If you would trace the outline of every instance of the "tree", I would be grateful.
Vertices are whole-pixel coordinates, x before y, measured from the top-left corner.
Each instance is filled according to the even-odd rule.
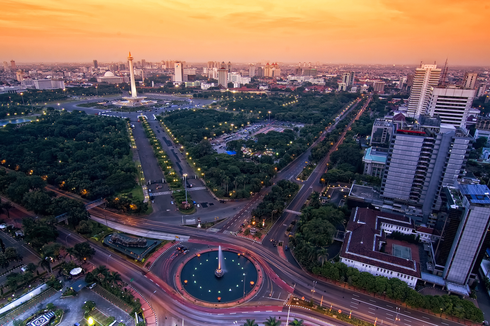
[[[255,319],[247,319],[245,323],[244,322],[243,326],[258,326],[258,325],[255,321]]]
[[[320,263],[322,267],[327,260],[328,262],[328,258],[329,256],[327,250],[325,248],[321,248],[318,252],[318,254],[317,259],[319,263]]]
[[[88,313],[91,312],[96,306],[96,305],[94,301],[86,301],[82,307],[82,309],[86,312],[84,313]]]
[[[50,274],[52,272],[51,267],[51,262],[59,258],[62,245],[58,243],[52,243],[44,245],[41,249],[41,257],[40,266],[47,270]]]
[[[12,247],[7,247],[5,251],[5,256],[7,260],[17,260],[18,256],[18,254],[16,248]]]
[[[7,212],[7,216],[9,220],[10,218],[10,214],[9,216],[10,211],[13,207],[11,203],[9,202],[4,202],[6,203],[2,203],[0,207]]]
[[[86,260],[87,259],[91,259],[95,254],[96,250],[90,246],[89,242],[88,242],[84,242],[82,243],[78,243],[74,245],[73,250],[73,256],[80,261]]]
[[[273,317],[269,317],[266,321],[264,325],[267,326],[280,326],[281,323],[282,322],[275,319],[277,318]]]
[[[299,320],[295,318],[295,319],[288,324],[291,326],[303,326],[304,324],[303,320]]]

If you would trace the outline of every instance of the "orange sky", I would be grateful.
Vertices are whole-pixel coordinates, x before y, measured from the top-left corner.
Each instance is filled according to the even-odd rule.
[[[396,63],[443,62],[448,56],[450,65],[490,65],[490,0],[239,0],[98,0],[44,0],[2,0],[0,20],[0,60],[23,62],[85,62],[97,59],[102,62],[124,61],[130,49],[136,60],[155,61],[173,59],[201,62],[211,60],[239,62],[275,61],[284,62],[365,63]]]

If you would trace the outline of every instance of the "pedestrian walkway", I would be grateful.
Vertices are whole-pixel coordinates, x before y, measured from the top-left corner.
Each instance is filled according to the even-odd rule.
[[[111,303],[118,307],[124,311],[129,314],[132,312],[133,308],[117,297],[108,291],[103,288],[99,285],[97,285],[91,290],[94,292],[98,294],[105,299]]]

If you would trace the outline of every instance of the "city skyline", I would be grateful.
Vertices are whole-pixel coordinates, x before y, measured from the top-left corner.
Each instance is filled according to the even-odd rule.
[[[3,4],[4,19],[0,23],[3,32],[0,39],[3,45],[2,60],[14,60],[19,63],[28,62],[54,62],[125,61],[123,54],[129,50],[148,61],[178,59],[195,62],[204,62],[211,59],[239,62],[275,61],[284,62],[317,62],[337,64],[416,64],[437,62],[440,66],[447,57],[451,65],[477,66],[490,64],[490,49],[485,32],[484,19],[490,11],[489,2],[463,1],[442,2],[438,0],[406,3],[399,1],[364,2],[353,0],[347,2],[331,1],[303,1],[299,9],[293,1],[241,2],[207,1],[168,2],[164,4],[144,1],[137,4],[118,3],[111,1],[100,4],[94,1],[84,2],[83,8],[77,3],[48,1],[42,5],[29,1],[18,2],[8,1]]]

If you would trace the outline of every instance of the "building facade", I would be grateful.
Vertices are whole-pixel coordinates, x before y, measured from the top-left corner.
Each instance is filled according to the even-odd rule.
[[[183,64],[180,62],[175,62],[174,65],[174,82],[179,84],[183,82],[183,75],[184,77],[183,68]]]
[[[383,198],[388,199],[421,208],[423,216],[422,223],[427,224],[433,209],[438,209],[440,205],[440,193],[443,185],[452,185],[463,172],[463,168],[468,157],[472,139],[465,130],[449,125],[440,124],[439,119],[420,116],[421,123],[394,130],[389,150],[381,186],[381,193]]]
[[[407,113],[409,117],[417,118],[425,112],[429,98],[429,93],[430,87],[435,87],[438,85],[441,73],[441,69],[437,69],[437,65],[427,65],[422,64],[418,69],[417,67],[414,75],[412,85],[410,90],[410,94],[408,106]]]
[[[431,87],[429,98],[427,105],[426,113],[432,117],[437,115],[441,118],[441,123],[450,124],[457,127],[466,128],[466,124],[472,104],[476,94],[476,90],[459,88],[454,86],[447,87]]]

